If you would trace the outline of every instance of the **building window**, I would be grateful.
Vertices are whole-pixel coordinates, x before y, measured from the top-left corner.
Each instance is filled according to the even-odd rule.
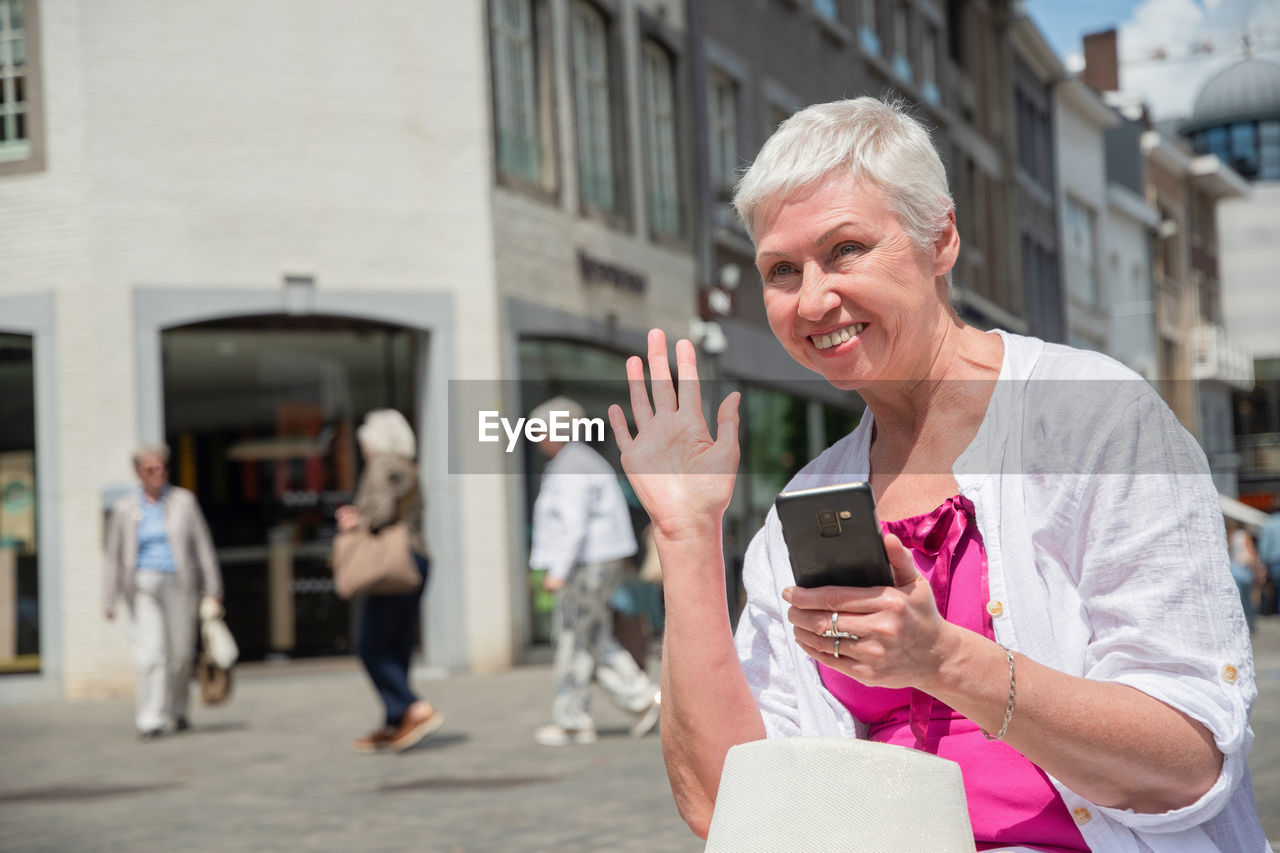
[[[1095,214],[1089,208],[1072,198],[1067,198],[1065,207],[1064,228],[1065,235],[1064,260],[1068,292],[1077,300],[1089,306],[1097,306],[1100,299],[1097,264]]]
[[[876,10],[876,4],[879,0],[859,0],[860,17],[858,33],[859,44],[866,53],[873,55],[879,55],[881,51]]]
[[[837,0],[811,0],[811,5],[814,11],[821,17],[832,22],[839,22],[840,19],[839,8]]]
[[[936,104],[940,101],[940,94],[937,85],[937,35],[935,27],[931,24],[924,24],[923,29],[920,60],[920,79],[923,97],[928,102]]]
[[[643,68],[647,151],[648,205],[650,227],[656,236],[678,236],[681,228],[680,216],[674,73],[674,64],[668,51],[653,40],[646,40],[643,45]]]
[[[5,402],[0,408],[0,623],[6,627],[0,634],[0,674],[40,671],[40,607],[37,497],[35,382],[32,337],[0,333],[0,398]]]
[[[23,160],[31,156],[31,90],[28,31],[23,0],[0,0],[0,162]]]
[[[901,78],[908,81],[912,79],[912,70],[909,59],[909,40],[908,11],[904,0],[894,0],[893,7],[893,44],[894,48],[893,67],[894,73]]]
[[[713,186],[718,191],[726,193],[730,191],[737,179],[738,156],[737,135],[737,108],[738,84],[722,71],[715,69],[711,74],[710,121],[710,163]]]
[[[609,29],[603,14],[591,3],[579,0],[574,5],[572,14],[573,86],[576,119],[578,172],[581,198],[586,207],[609,213],[615,212],[618,208],[615,174],[609,64]]]
[[[1230,146],[1231,154],[1230,165],[1242,176],[1246,178],[1254,178],[1258,171],[1258,148],[1254,122],[1240,122],[1230,125]]]
[[[543,183],[543,156],[539,61],[537,46],[537,23],[533,0],[494,0],[491,17],[491,40],[497,159],[501,171],[539,184]]]
[[[1259,127],[1260,153],[1260,160],[1259,171],[1257,176],[1259,180],[1280,180],[1280,119],[1261,121]]]

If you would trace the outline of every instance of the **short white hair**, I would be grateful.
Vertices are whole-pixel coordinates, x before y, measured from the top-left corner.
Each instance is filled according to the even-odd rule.
[[[571,420],[585,418],[585,410],[581,405],[572,399],[565,396],[557,396],[543,402],[534,408],[528,415],[531,420],[536,418],[549,422],[552,412],[566,412]]]
[[[413,430],[404,416],[398,410],[382,408],[372,410],[366,414],[363,422],[357,431],[357,438],[363,450],[371,454],[387,454],[412,459],[416,456],[416,441]]]
[[[132,460],[135,470],[140,469],[142,461],[147,458],[158,457],[167,466],[170,459],[170,450],[168,446],[163,444],[159,444],[143,443],[138,445],[134,450],[132,454]]]
[[[809,106],[785,120],[771,136],[737,186],[733,203],[754,241],[756,216],[761,206],[837,174],[847,174],[873,185],[883,193],[906,233],[918,248],[930,249],[942,235],[954,206],[944,167],[927,129],[898,102],[886,102],[868,96]]]

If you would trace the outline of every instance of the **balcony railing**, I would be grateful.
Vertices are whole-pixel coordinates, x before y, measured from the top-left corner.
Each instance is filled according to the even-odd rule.
[[[1218,381],[1244,391],[1252,390],[1254,384],[1253,360],[1250,351],[1230,338],[1222,326],[1207,324],[1196,327],[1193,336],[1193,351],[1192,378],[1201,381]]]

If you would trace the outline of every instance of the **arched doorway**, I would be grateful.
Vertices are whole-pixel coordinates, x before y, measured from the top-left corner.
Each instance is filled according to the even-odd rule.
[[[227,620],[246,660],[348,653],[352,647],[355,627],[352,607],[334,596],[328,564],[336,507],[351,500],[361,465],[354,432],[367,410],[392,406],[416,420],[420,334],[408,328],[346,317],[257,315],[177,326],[160,332],[165,439],[171,448],[173,481],[197,493],[216,542],[226,588]]]

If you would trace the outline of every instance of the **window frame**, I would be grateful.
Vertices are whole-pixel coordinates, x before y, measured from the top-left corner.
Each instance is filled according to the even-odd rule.
[[[582,215],[600,219],[616,227],[625,227],[629,222],[628,170],[626,145],[625,104],[627,94],[623,85],[622,52],[620,44],[620,21],[610,8],[592,0],[572,0],[569,10],[569,84],[575,127],[574,148],[578,182],[578,205]],[[580,86],[585,78],[580,77],[580,60],[593,61],[597,58],[580,53],[578,22],[580,10],[585,10],[601,24],[601,66],[593,71],[603,71],[604,80],[597,80],[596,94],[603,93],[603,102],[597,105],[601,110],[607,135],[602,148],[597,141],[594,155],[607,165],[609,172],[607,184],[597,184],[608,187],[608,205],[600,204],[601,198],[589,197],[584,179],[584,132],[587,126],[582,119],[583,105]]]
[[[662,39],[652,32],[643,32],[640,41],[640,78],[642,135],[645,148],[644,182],[646,220],[650,237],[658,241],[679,240],[686,236],[688,226],[685,201],[681,191],[684,160],[681,142],[681,130],[680,65],[675,51]],[[666,101],[664,113],[659,113],[656,109],[653,70],[650,60],[651,55],[659,55],[665,61]],[[665,206],[671,222],[670,227],[662,227],[659,208]],[[665,133],[659,136],[659,116],[664,119]],[[657,197],[664,194],[661,206]]]
[[[730,196],[738,178],[737,171],[742,149],[742,85],[739,78],[721,66],[713,65],[708,72],[708,114],[709,169],[714,196],[719,200],[727,200]],[[727,103],[733,107],[726,123],[718,108],[726,101],[719,96],[726,89],[728,93]],[[732,145],[732,151],[726,151],[725,141]]]
[[[11,152],[19,150],[17,145],[0,147],[0,152],[9,149],[9,156],[0,153],[0,176],[29,173],[45,170],[43,81],[41,72],[40,37],[38,0],[10,0],[22,11],[22,42],[25,54],[23,81],[24,101],[25,144],[18,155]],[[4,65],[0,65],[0,72],[5,78],[0,84],[9,87]],[[9,52],[0,48],[0,62],[4,62]],[[0,121],[4,121],[5,112],[0,114]]]
[[[842,13],[840,0],[810,0],[810,8],[815,15],[824,21],[836,24],[842,24]]]
[[[1073,238],[1076,231],[1088,235],[1089,253],[1087,268],[1088,276],[1088,293],[1082,293],[1073,284],[1075,276],[1067,276],[1066,288],[1068,296],[1077,303],[1092,308],[1102,308],[1101,275],[1100,268],[1098,222],[1098,211],[1069,192],[1065,197],[1063,214],[1064,244],[1064,269],[1079,267],[1083,259]],[[1079,218],[1077,214],[1083,214],[1085,227],[1082,231],[1075,220]]]
[[[518,189],[550,201],[556,198],[559,188],[557,145],[554,120],[555,90],[551,51],[552,47],[550,13],[546,0],[514,0],[526,7],[530,25],[529,46],[532,53],[529,63],[531,78],[527,87],[532,98],[529,108],[536,151],[536,174],[513,169],[504,164],[502,152],[504,127],[502,98],[504,62],[497,48],[497,31],[500,25],[500,15],[497,7],[511,0],[490,0],[488,7],[488,41],[492,122],[493,165],[496,182],[509,188]]]
[[[857,29],[859,45],[865,53],[876,56],[881,56],[883,52],[878,23],[879,17],[876,6],[879,0],[859,0]]]
[[[893,54],[891,60],[893,70],[896,75],[907,82],[915,82],[914,71],[911,64],[911,39],[910,26],[911,10],[906,0],[892,0],[891,12],[892,26]]]

